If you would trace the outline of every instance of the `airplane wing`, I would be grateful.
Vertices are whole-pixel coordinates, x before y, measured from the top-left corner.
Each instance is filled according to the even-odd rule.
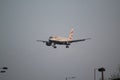
[[[37,42],[41,42],[45,43],[49,41],[40,40],[36,40]]]
[[[91,39],[92,38],[85,38],[87,39],[82,39],[69,41],[69,43],[78,42],[79,42]]]

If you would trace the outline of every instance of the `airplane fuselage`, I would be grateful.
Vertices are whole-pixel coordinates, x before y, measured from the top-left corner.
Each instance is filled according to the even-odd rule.
[[[68,38],[56,36],[51,36],[49,39],[49,40],[54,41],[58,41],[63,42],[70,41],[70,39]]]
[[[65,45],[69,45],[71,44],[67,41],[58,41],[54,40],[50,40],[48,41],[54,44]]]
[[[67,38],[56,36],[51,36],[50,38],[49,36],[49,41],[47,42],[46,43],[47,46],[51,46],[55,48],[56,48],[56,44],[59,45],[66,45],[66,48],[70,47],[67,45],[70,45],[69,41],[71,41]]]

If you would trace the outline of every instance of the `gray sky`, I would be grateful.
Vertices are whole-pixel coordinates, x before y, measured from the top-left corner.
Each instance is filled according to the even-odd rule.
[[[0,0],[0,67],[6,66],[10,69],[4,74],[0,74],[0,78],[4,80],[65,80],[65,77],[76,76],[75,80],[93,80],[93,72],[94,68],[101,67],[106,67],[105,77],[108,78],[111,74],[115,72],[117,67],[120,62],[120,24],[120,0]],[[47,40],[50,35],[68,36],[69,30],[73,27],[75,31],[74,34],[74,39],[87,38],[92,38],[92,39],[84,42],[72,44],[69,49],[66,49],[65,46],[56,46],[59,48],[55,49],[51,47],[47,47],[45,44],[36,42],[37,39]],[[100,78],[100,74],[97,70],[97,80]]]

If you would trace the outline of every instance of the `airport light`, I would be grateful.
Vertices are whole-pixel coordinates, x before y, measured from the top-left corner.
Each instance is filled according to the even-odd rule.
[[[4,69],[7,70],[9,68],[7,67],[4,67],[0,68],[0,69]]]
[[[7,71],[0,71],[0,73],[5,73]]]
[[[0,73],[5,73],[7,71],[4,71],[8,69],[8,67],[3,67],[1,68],[0,69],[1,69]]]
[[[101,73],[102,80],[104,80],[104,74],[105,68],[102,67],[98,69],[99,73],[100,71]]]
[[[96,80],[96,71],[97,69],[100,73],[101,71],[102,80],[104,80],[104,73],[103,73],[105,70],[106,69],[102,67],[100,68],[94,68],[94,80]]]

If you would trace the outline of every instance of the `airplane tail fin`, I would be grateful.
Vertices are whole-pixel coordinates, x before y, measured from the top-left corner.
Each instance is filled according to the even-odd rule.
[[[70,31],[68,39],[71,40],[73,39],[73,35],[74,29],[70,29],[72,30]]]

